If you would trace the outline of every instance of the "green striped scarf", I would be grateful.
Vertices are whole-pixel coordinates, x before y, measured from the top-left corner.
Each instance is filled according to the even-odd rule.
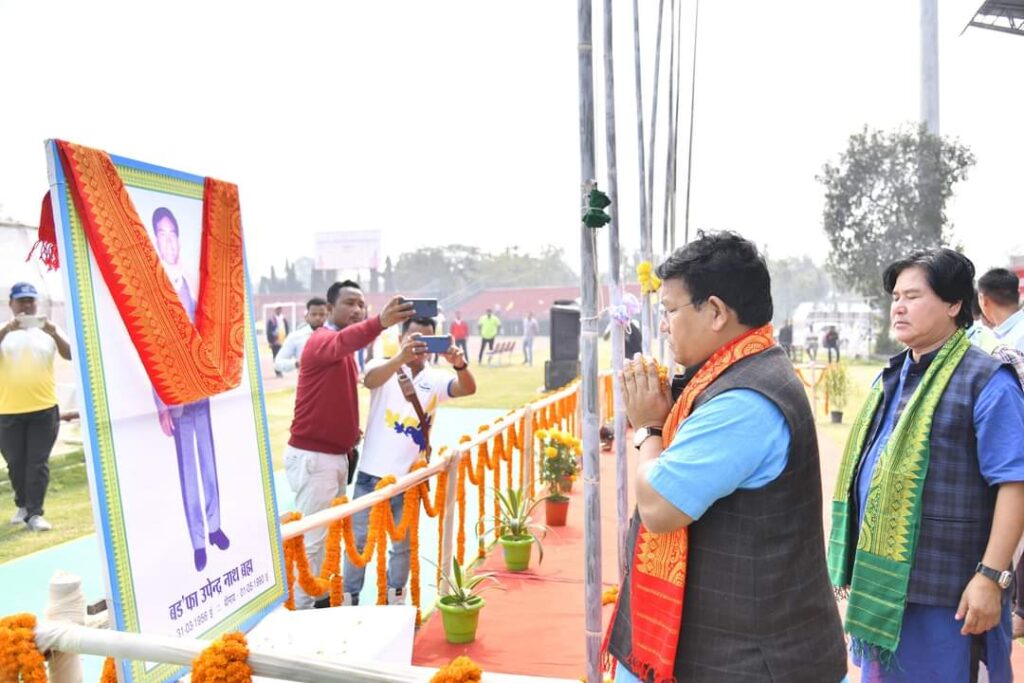
[[[838,590],[850,595],[844,629],[854,637],[855,645],[888,661],[899,644],[907,591],[920,525],[922,491],[930,459],[929,436],[936,407],[959,363],[970,346],[962,329],[958,331],[945,342],[929,366],[896,424],[874,468],[859,534],[855,534],[856,518],[849,498],[854,492],[854,479],[872,420],[883,400],[882,381],[876,382],[854,423],[846,445],[833,499],[828,561],[830,580]],[[854,551],[853,538],[858,538]]]

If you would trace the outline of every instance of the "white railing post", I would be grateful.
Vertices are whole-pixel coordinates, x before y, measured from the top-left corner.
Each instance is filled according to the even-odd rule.
[[[78,576],[58,570],[49,581],[49,600],[44,612],[45,619],[53,621],[62,621],[80,625],[85,624],[86,610],[86,600],[81,587],[81,580]],[[49,661],[49,680],[55,683],[83,683],[83,673],[79,654],[72,652],[53,651]]]
[[[451,452],[447,470],[448,476],[445,497],[444,524],[442,540],[442,553],[439,559],[439,566],[443,574],[452,571],[452,559],[454,555],[454,528],[457,509],[457,496],[458,476],[464,452],[460,450],[455,450]],[[442,581],[438,588],[439,595],[449,595],[449,589],[448,584]]]

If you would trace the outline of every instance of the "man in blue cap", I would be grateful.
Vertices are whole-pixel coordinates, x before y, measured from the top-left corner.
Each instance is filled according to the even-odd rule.
[[[70,345],[53,323],[36,313],[38,292],[32,284],[20,281],[12,287],[9,300],[13,318],[0,327],[0,450],[6,462],[17,508],[10,524],[26,524],[32,531],[48,531],[53,527],[43,516],[43,504],[49,480],[48,460],[59,431],[59,413],[56,395],[53,364],[56,352],[69,361],[71,357]]]

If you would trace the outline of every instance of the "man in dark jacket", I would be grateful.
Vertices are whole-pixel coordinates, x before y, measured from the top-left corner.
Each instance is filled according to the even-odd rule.
[[[846,674],[846,656],[840,620],[825,564],[819,458],[813,417],[805,393],[786,354],[773,342],[769,272],[754,244],[733,233],[703,234],[670,256],[656,271],[661,280],[662,331],[668,333],[675,362],[686,368],[679,397],[674,404],[654,365],[638,357],[626,367],[620,379],[638,453],[634,495],[638,506],[629,534],[630,562],[606,642],[607,651],[618,663],[616,681],[836,683]]]

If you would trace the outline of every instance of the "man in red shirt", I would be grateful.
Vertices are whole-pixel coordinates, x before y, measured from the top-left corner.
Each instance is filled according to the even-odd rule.
[[[467,362],[469,357],[468,348],[468,341],[469,331],[468,324],[462,319],[460,310],[455,312],[455,319],[450,325],[450,333],[456,346],[462,348],[463,355]]]
[[[295,493],[296,505],[303,515],[309,515],[329,507],[333,499],[344,493],[348,479],[349,463],[360,437],[357,389],[358,375],[354,353],[373,342],[386,327],[401,323],[413,316],[413,305],[398,297],[391,299],[378,316],[366,320],[366,304],[358,284],[349,280],[333,284],[327,291],[329,321],[311,335],[301,355],[293,421],[284,459],[289,485]],[[311,571],[318,575],[323,558],[326,529],[322,527],[305,533],[305,545]],[[299,609],[312,607],[317,596],[308,596],[296,585],[295,604]]]

